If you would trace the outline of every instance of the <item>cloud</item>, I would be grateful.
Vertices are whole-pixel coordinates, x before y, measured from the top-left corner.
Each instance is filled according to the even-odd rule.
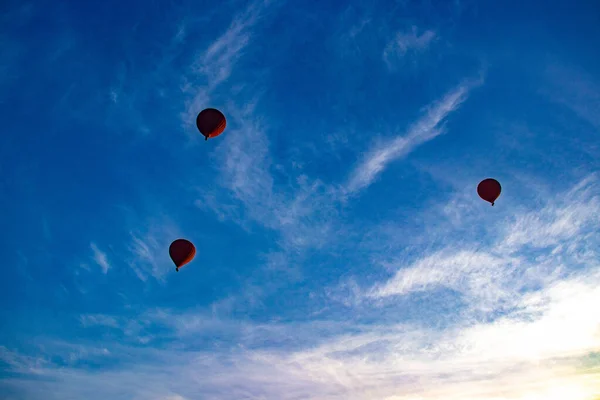
[[[592,394],[600,388],[597,371],[575,369],[581,359],[600,347],[597,331],[600,321],[593,307],[600,300],[599,277],[597,273],[564,281],[539,291],[535,297],[524,299],[526,304],[518,315],[501,317],[491,322],[479,322],[440,331],[434,328],[408,324],[363,326],[358,333],[344,333],[342,324],[335,336],[320,337],[321,330],[313,331],[310,338],[313,344],[296,350],[266,346],[267,340],[259,340],[252,349],[242,345],[236,349],[201,351],[183,351],[174,347],[163,350],[120,349],[131,357],[132,362],[117,370],[43,369],[45,380],[37,383],[57,397],[82,395],[89,385],[96,388],[96,398],[113,392],[111,387],[120,387],[124,396],[135,398],[151,391],[158,393],[175,390],[183,396],[223,399],[232,397],[296,399],[300,398],[349,399],[393,398],[398,399],[537,399],[554,391],[569,388],[574,400],[590,400]],[[283,324],[272,327],[275,337],[294,336],[302,331],[302,325]],[[246,331],[259,339],[266,330],[257,325],[245,327]],[[33,390],[37,385],[25,385],[26,380],[20,382],[20,390]],[[103,387],[109,381],[114,385]]]
[[[422,144],[428,142],[443,133],[443,127],[439,125],[466,100],[469,92],[474,86],[475,82],[464,82],[446,94],[443,98],[429,106],[425,115],[410,127],[406,135],[387,141],[370,150],[365,157],[354,169],[347,184],[346,189],[349,193],[356,192],[369,186],[382,171],[392,162],[405,156]]]
[[[173,265],[166,250],[172,241],[179,237],[183,237],[178,228],[170,218],[164,217],[155,217],[147,221],[135,230],[130,232],[131,240],[129,247],[130,256],[128,262],[129,265],[140,280],[146,282],[150,276],[160,282],[164,282],[166,274],[173,269]]]
[[[597,212],[600,207],[600,199],[598,195],[598,185],[596,175],[591,175],[581,181],[565,193],[556,196],[555,200],[538,211],[520,214],[513,219],[505,228],[503,240],[498,246],[503,250],[514,251],[526,245],[538,248],[554,248],[554,251],[570,250],[564,247],[564,242],[579,237],[584,238],[594,230],[595,226],[600,222],[600,217]]]
[[[248,7],[235,16],[227,30],[211,44],[198,56],[196,61],[191,65],[189,73],[184,78],[182,88],[183,94],[192,94],[186,103],[186,111],[182,116],[184,127],[192,125],[198,112],[209,102],[211,94],[217,87],[229,79],[238,60],[242,57],[244,49],[250,44],[253,33],[252,29],[259,20],[262,12],[270,2],[263,0],[257,0],[250,3]]]
[[[241,55],[241,51],[248,45],[251,35],[250,28],[254,25],[257,20],[258,3],[252,3],[249,8],[235,17],[226,31],[212,43],[202,55],[198,64],[198,71],[207,76],[209,87],[215,87],[226,80],[231,74],[234,65]]]
[[[91,243],[90,246],[93,252],[93,258],[97,265],[101,267],[103,273],[106,274],[111,267],[109,263],[107,258],[107,254],[99,249],[95,243]]]
[[[192,125],[198,110],[206,106],[213,91],[221,85],[226,86],[231,79],[236,64],[250,43],[253,33],[253,28],[270,2],[259,0],[252,2],[233,17],[230,25],[216,34],[217,38],[199,51],[192,60],[186,58],[189,52],[188,33],[193,27],[186,29],[184,14],[173,31],[173,39],[156,43],[158,49],[157,62],[150,66],[131,62],[120,65],[116,71],[113,84],[106,93],[109,113],[107,120],[122,129],[125,123],[150,134],[149,125],[170,127],[168,121],[158,115],[142,115],[143,105],[150,98],[163,102],[164,110],[170,110],[174,103],[180,103],[177,107],[184,107],[185,130],[195,132],[195,127],[191,130],[187,129]],[[114,249],[120,252],[118,259],[123,259],[141,281],[146,282],[151,278],[165,284],[167,274],[173,266],[165,250],[175,238],[182,237],[180,229],[171,218],[161,217],[165,204],[174,202],[173,197],[153,196],[156,180],[144,193],[143,204],[132,208],[126,207],[125,230],[129,237],[122,242],[129,243],[125,249]],[[109,259],[96,243],[91,243],[94,261],[106,272],[118,261]],[[191,170],[182,166],[180,157],[178,160],[162,160],[175,166],[175,171]],[[173,88],[163,82],[183,82]],[[135,178],[143,185],[146,177],[142,175]],[[175,181],[179,188],[187,189],[186,185]],[[138,209],[145,209],[145,215],[137,214]],[[231,122],[237,110],[232,110]],[[227,213],[220,204],[219,211]],[[177,176],[185,176],[180,172]],[[227,87],[222,91],[227,92]]]
[[[231,97],[228,104],[228,117],[231,127],[218,146],[214,155],[217,168],[219,190],[201,190],[197,206],[205,210],[214,212],[220,220],[230,219],[249,230],[252,222],[281,233],[281,243],[283,250],[280,259],[283,263],[300,249],[315,246],[321,246],[327,236],[328,228],[323,214],[333,212],[334,204],[324,198],[334,195],[334,190],[319,179],[312,179],[305,175],[298,176],[295,182],[276,189],[273,171],[281,166],[275,164],[270,153],[267,133],[270,127],[257,111],[260,94],[255,93],[253,98],[237,101],[235,96]],[[200,54],[184,86],[184,92],[197,91],[196,86],[191,84],[194,79],[206,80],[208,87],[199,90],[188,104],[188,111],[185,117],[186,121],[192,121],[195,114],[208,100],[210,93],[219,85],[235,80],[234,67],[245,51],[249,51],[254,27],[261,18],[265,8],[271,5],[271,1],[253,1],[246,9],[236,16],[227,30]],[[271,260],[277,257],[267,255]]]
[[[425,115],[411,126],[407,134],[384,143],[371,150],[367,155],[353,170],[347,183],[343,185],[327,184],[319,179],[313,179],[303,174],[298,175],[297,180],[276,190],[271,170],[275,167],[269,151],[269,143],[266,133],[270,128],[254,113],[255,107],[251,107],[252,112],[239,113],[237,117],[240,128],[231,130],[219,146],[216,153],[220,185],[227,190],[232,197],[243,206],[243,211],[222,196],[213,192],[204,192],[197,205],[202,208],[215,211],[220,219],[231,218],[242,224],[244,219],[251,219],[269,228],[281,231],[287,244],[297,248],[310,243],[314,245],[326,242],[334,220],[332,216],[337,214],[339,203],[349,193],[356,192],[369,186],[376,177],[391,162],[407,155],[417,147],[441,134],[444,129],[440,125],[449,114],[458,109],[476,83],[467,80],[438,101],[430,105]]]
[[[116,328],[120,326],[117,319],[111,316],[99,314],[90,314],[88,315],[84,315],[80,316],[80,320],[81,324],[85,327],[96,326],[103,326]]]
[[[156,340],[136,345],[106,338],[91,345],[83,343],[66,346],[45,346],[47,354],[25,355],[3,349],[3,357],[13,369],[26,370],[22,365],[38,365],[36,372],[2,380],[4,385],[35,398],[71,397],[104,398],[109,394],[126,398],[200,397],[215,399],[235,398],[328,399],[453,399],[457,400],[546,399],[592,400],[600,390],[600,371],[594,357],[600,349],[600,314],[594,311],[600,300],[600,273],[596,248],[600,189],[596,177],[592,175],[539,207],[521,211],[499,222],[487,234],[490,243],[475,245],[450,235],[441,248],[426,253],[406,266],[396,263],[396,275],[364,292],[352,285],[351,296],[367,296],[372,301],[348,302],[349,311],[338,317],[297,321],[259,323],[221,318],[206,310],[178,311],[152,308],[129,320],[140,322],[142,329],[137,331],[156,335]],[[447,286],[463,296],[463,304],[441,325],[427,315],[408,321],[404,319],[405,310],[395,307],[399,297],[418,299],[409,305],[421,314],[429,305],[422,295],[443,296],[438,288]],[[87,357],[120,357],[108,366],[97,369],[41,363],[35,360],[67,359],[74,353],[83,366]],[[82,315],[82,323],[115,326],[117,319],[123,332],[129,329],[120,318],[102,315]],[[447,234],[454,224],[441,221],[436,227]],[[395,318],[378,319],[381,310],[388,310]],[[360,322],[360,315],[370,315],[369,323]],[[30,381],[43,374],[44,381]]]
[[[219,167],[219,185],[225,188],[236,199],[246,206],[249,218],[256,220],[267,226],[273,226],[277,223],[273,210],[282,200],[279,195],[274,193],[274,182],[269,170],[271,163],[268,147],[269,143],[265,133],[266,127],[246,116],[240,118],[240,124],[243,128],[230,131],[218,148],[216,156]]]
[[[404,57],[408,52],[421,52],[427,49],[436,37],[436,33],[431,30],[426,30],[421,34],[419,36],[417,27],[412,26],[410,31],[406,32],[397,32],[394,39],[387,44],[383,52],[383,60],[391,67],[391,59]]]
[[[501,257],[469,251],[462,250],[448,254],[440,253],[429,256],[406,268],[400,269],[392,279],[376,289],[370,295],[377,298],[398,295],[407,295],[419,291],[431,290],[439,286],[444,286],[467,292],[482,290],[486,290],[497,281],[496,271],[506,272],[516,260],[506,259]]]
[[[0,346],[0,361],[8,366],[12,371],[17,372],[29,373],[34,374],[38,373],[40,368],[41,368],[46,364],[46,360],[40,358],[23,355],[17,352],[10,350],[4,346]]]
[[[337,214],[337,200],[339,196],[339,189],[334,186],[300,173],[296,179],[276,186],[273,172],[276,168],[269,149],[270,145],[267,134],[269,127],[252,107],[251,110],[241,112],[236,116],[239,128],[230,130],[216,150],[215,155],[215,165],[218,172],[218,184],[221,190],[200,191],[200,199],[195,203],[202,209],[215,212],[220,219],[230,219],[248,229],[250,222],[257,223],[261,226],[276,231],[281,235],[279,243],[284,257],[280,260],[285,264],[291,256],[308,248],[319,248],[326,245],[331,237],[330,233],[335,220],[331,217]]]
[[[563,279],[570,270],[578,265],[592,266],[597,256],[591,241],[599,220],[600,205],[599,188],[596,177],[592,174],[565,193],[558,195],[539,210],[514,214],[500,225],[493,225],[493,231],[482,232],[480,237],[492,238],[491,246],[485,247],[475,242],[447,243],[445,247],[408,265],[403,265],[402,259],[388,263],[388,267],[394,267],[398,270],[390,280],[376,285],[368,291],[367,297],[380,299],[392,296],[406,296],[421,291],[429,291],[443,287],[457,291],[468,297],[471,307],[490,310],[515,307],[521,299],[520,294],[537,287],[543,287]],[[447,237],[453,237],[452,230],[446,232]]]
[[[25,398],[94,398],[183,400],[196,398],[217,399],[442,399],[481,400],[559,398],[589,400],[600,388],[593,354],[600,348],[598,333],[600,321],[594,307],[600,300],[597,248],[598,195],[594,176],[539,207],[504,215],[501,206],[485,214],[471,204],[435,212],[434,235],[415,239],[409,252],[401,244],[408,242],[406,229],[379,236],[381,226],[366,228],[342,219],[344,195],[366,189],[394,162],[443,132],[445,119],[464,102],[475,84],[463,83],[432,105],[404,134],[370,150],[340,186],[295,170],[287,183],[280,180],[287,167],[278,163],[269,136],[271,127],[260,115],[256,98],[250,105],[231,95],[231,129],[214,145],[215,187],[201,193],[198,205],[217,214],[223,220],[230,218],[252,232],[257,225],[277,232],[275,249],[264,256],[265,270],[291,270],[296,265],[316,270],[325,264],[308,258],[310,251],[335,243],[321,253],[334,253],[336,266],[349,271],[356,256],[368,259],[360,276],[342,276],[343,290],[333,294],[337,302],[292,303],[297,286],[279,294],[277,306],[293,305],[294,313],[264,315],[245,313],[229,299],[248,296],[247,287],[207,308],[188,310],[131,306],[126,314],[83,314],[79,321],[87,334],[102,333],[100,337],[75,337],[63,344],[41,336],[31,343],[24,337],[20,351],[0,347],[4,373],[0,385]],[[263,4],[238,14],[226,32],[200,54],[184,90],[190,97],[194,110],[234,77],[234,67],[248,47]],[[172,267],[165,250],[172,239],[180,236],[178,227],[169,218],[153,217],[131,231],[128,264],[141,280],[163,280]],[[174,282],[167,296],[144,292],[143,299],[170,303],[186,290]],[[428,312],[434,297],[438,302],[455,301],[460,305],[433,319]],[[419,48],[426,35],[413,32],[417,43],[394,44],[399,55]],[[257,272],[252,278],[261,293],[276,283]],[[91,243],[96,263],[109,265],[106,255]],[[318,283],[307,288],[306,297],[322,299]],[[493,227],[479,236],[479,223],[494,220]],[[355,243],[353,237],[374,236],[380,248],[365,240]],[[355,252],[344,252],[342,242],[352,242]],[[339,270],[319,273],[334,280]],[[461,229],[472,231],[466,238],[456,233]]]
[[[393,161],[408,154],[421,144],[442,133],[444,119],[466,99],[469,92],[478,82],[466,80],[428,108],[424,116],[413,124],[405,136],[391,140],[375,148],[353,169],[347,182],[342,184],[328,183],[295,170],[292,178],[287,183],[275,182],[274,175],[278,168],[286,168],[275,163],[270,152],[268,134],[270,127],[260,114],[258,105],[254,104],[232,116],[236,124],[221,141],[215,152],[214,166],[218,173],[217,181],[221,190],[200,190],[200,198],[196,203],[198,207],[215,213],[220,220],[231,219],[251,232],[253,222],[279,233],[278,247],[265,256],[264,272],[269,278],[257,272],[263,282],[266,278],[269,283],[261,286],[259,296],[269,293],[269,286],[276,287],[282,283],[274,280],[271,274],[277,271],[285,274],[286,278],[294,280],[301,276],[301,266],[307,250],[333,248],[340,242],[340,238],[349,236],[351,227],[341,217],[340,211],[348,195],[365,188]]]

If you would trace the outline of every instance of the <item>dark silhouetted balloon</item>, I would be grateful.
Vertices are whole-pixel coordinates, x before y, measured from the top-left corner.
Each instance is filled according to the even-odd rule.
[[[172,260],[176,266],[176,271],[179,271],[179,268],[190,262],[194,258],[196,251],[195,246],[189,241],[185,239],[177,239],[170,244],[169,250],[169,254]]]
[[[477,188],[477,192],[480,197],[484,200],[490,202],[493,206],[495,202],[501,193],[501,187],[500,183],[496,180],[492,178],[487,178],[480,182]]]
[[[212,108],[208,108],[203,110],[199,113],[197,117],[196,122],[197,127],[200,132],[205,138],[206,141],[209,138],[213,138],[221,134],[225,130],[226,124],[226,119],[222,112],[216,109]]]

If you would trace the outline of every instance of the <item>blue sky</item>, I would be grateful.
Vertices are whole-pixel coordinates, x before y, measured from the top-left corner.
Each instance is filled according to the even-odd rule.
[[[600,168],[600,7],[594,2],[391,1],[301,2],[274,0],[211,2],[28,2],[8,0],[0,5],[0,108],[3,124],[0,140],[1,273],[0,288],[0,396],[4,399],[326,399],[595,400],[600,398],[600,271],[599,266]],[[205,142],[194,126],[195,115],[206,106],[222,109],[229,121],[224,135]],[[180,236],[192,240],[197,248],[196,259],[177,274],[167,255],[169,243]],[[490,176],[502,182],[503,193],[493,208],[476,196],[476,183]]]

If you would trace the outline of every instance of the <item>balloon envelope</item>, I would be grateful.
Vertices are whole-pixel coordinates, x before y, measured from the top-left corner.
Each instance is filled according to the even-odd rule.
[[[190,262],[194,258],[196,251],[195,246],[189,241],[185,239],[177,239],[170,244],[169,250],[169,254],[176,267],[177,272],[180,267]]]
[[[493,206],[496,199],[500,196],[501,192],[501,187],[500,183],[496,180],[492,178],[487,178],[480,182],[477,188],[477,192],[480,197],[484,200],[490,202]]]
[[[216,109],[212,108],[208,108],[201,111],[198,115],[196,120],[196,124],[198,129],[203,136],[208,140],[208,138],[213,138],[221,134],[225,130],[226,124],[226,119],[222,112]]]

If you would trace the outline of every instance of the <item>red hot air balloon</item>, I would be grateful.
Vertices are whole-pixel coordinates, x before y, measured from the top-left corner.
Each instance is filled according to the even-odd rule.
[[[172,260],[176,266],[176,271],[179,271],[179,268],[190,262],[194,258],[196,251],[195,246],[189,241],[185,239],[177,239],[170,244],[169,250],[169,254]]]
[[[480,197],[484,200],[490,202],[493,207],[495,202],[501,193],[501,187],[500,183],[496,180],[492,178],[487,178],[480,182],[477,188],[477,192]]]
[[[206,141],[209,138],[213,138],[221,134],[225,130],[226,124],[226,119],[222,112],[216,109],[212,108],[208,108],[201,111],[198,115],[196,119],[196,123],[197,127],[200,132],[205,138]]]

